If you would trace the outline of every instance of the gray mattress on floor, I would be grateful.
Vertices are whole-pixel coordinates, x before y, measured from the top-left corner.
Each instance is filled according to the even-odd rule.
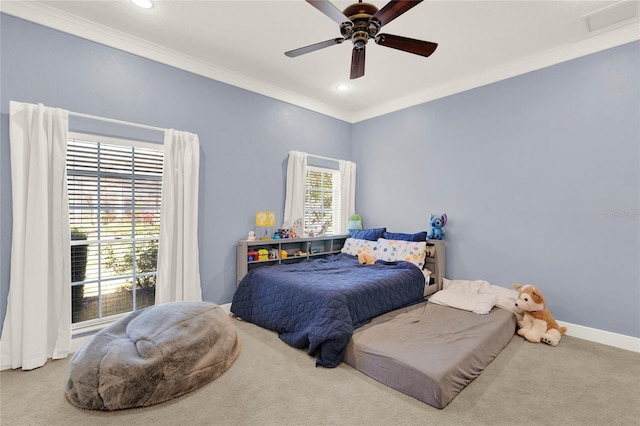
[[[443,408],[487,366],[511,340],[516,328],[514,313],[496,307],[488,315],[478,315],[470,312],[425,302],[416,305],[391,312],[376,318],[370,323],[356,330],[346,349],[344,362],[382,383],[437,408]]]

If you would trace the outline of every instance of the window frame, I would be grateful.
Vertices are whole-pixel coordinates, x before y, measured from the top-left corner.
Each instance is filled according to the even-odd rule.
[[[164,162],[163,144],[130,139],[119,138],[84,132],[73,132],[69,131],[67,137],[67,141],[74,139],[83,141],[151,150],[160,152]],[[102,328],[105,325],[116,321],[130,314],[134,310],[91,319],[75,323],[71,322],[72,331],[81,333],[88,332]],[[158,235],[151,236],[110,239],[95,238],[83,240],[70,240],[71,246],[87,244],[95,244],[96,245],[116,241],[119,243],[132,243],[150,241],[157,241],[159,246],[160,237],[158,229]],[[157,275],[157,264],[155,272],[134,272],[130,275],[124,275],[121,277],[130,277],[134,280],[139,277]],[[101,271],[99,271],[97,279],[86,280],[82,282],[91,284],[98,283],[98,292],[102,291],[101,287],[102,283]],[[105,281],[113,281],[119,277],[116,276],[107,278]],[[65,167],[68,177],[70,168],[65,163]],[[159,223],[159,213],[161,208],[161,204],[157,207],[158,211],[158,225]],[[98,316],[102,314],[101,310],[100,301],[99,306]],[[100,222],[98,222],[96,230],[100,230]],[[100,204],[96,204],[96,209],[100,210]],[[132,254],[135,264],[135,250]],[[161,174],[160,181],[162,186],[163,177]],[[71,215],[72,209],[69,205],[69,212]],[[133,299],[135,302],[135,292],[133,292]],[[70,226],[73,227],[70,216]],[[132,227],[133,234],[136,227]],[[68,284],[72,287],[73,281]]]
[[[309,230],[307,227],[307,214],[310,209],[309,201],[310,197],[309,192],[312,190],[318,190],[324,192],[330,192],[322,188],[311,187],[309,183],[309,172],[324,173],[332,174],[332,188],[331,192],[332,196],[331,208],[332,222],[331,226],[325,231],[327,232],[321,235],[338,235],[337,229],[340,227],[341,201],[341,192],[340,171],[334,168],[314,165],[307,165],[305,180],[304,218],[303,219],[304,230],[303,232],[305,236],[309,236]],[[329,210],[322,207],[321,211]]]

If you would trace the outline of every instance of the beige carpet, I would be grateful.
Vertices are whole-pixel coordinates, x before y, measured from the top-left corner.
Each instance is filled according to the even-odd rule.
[[[439,410],[384,386],[344,364],[334,369],[316,368],[312,357],[281,342],[276,334],[245,322],[236,321],[243,350],[232,367],[217,380],[190,394],[156,406],[108,413],[77,409],[65,400],[64,389],[68,373],[68,360],[51,361],[41,368],[29,372],[7,371],[0,373],[0,425],[317,425],[640,425],[640,354],[565,336],[557,347],[528,343],[517,335],[488,368],[444,409]]]

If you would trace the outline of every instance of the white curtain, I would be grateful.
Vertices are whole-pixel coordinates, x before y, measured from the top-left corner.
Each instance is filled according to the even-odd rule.
[[[164,132],[164,156],[161,215],[156,288],[156,304],[178,301],[202,301],[199,267],[198,232],[199,147],[198,135],[169,129]]]
[[[0,341],[0,369],[19,368],[30,370],[44,365],[49,358],[65,358],[69,353],[71,341],[71,298],[70,233],[66,167],[66,157],[68,126],[68,112],[60,109],[49,108],[42,105],[26,104],[10,101],[10,137],[13,215],[10,284],[7,309]]]
[[[305,194],[306,186],[307,162],[307,153],[295,151],[290,151],[288,159],[286,182],[286,193],[284,213],[284,217],[283,221],[293,226],[296,219],[304,219]]]
[[[341,197],[341,207],[340,228],[337,233],[344,234],[348,233],[348,224],[350,216],[355,213],[356,172],[356,164],[352,162],[343,160],[339,160],[340,183],[341,185],[340,193]]]

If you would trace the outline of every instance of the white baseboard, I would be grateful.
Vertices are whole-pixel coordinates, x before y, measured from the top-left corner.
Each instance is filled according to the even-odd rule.
[[[640,353],[640,338],[624,335],[564,322],[558,321],[558,325],[567,327],[567,331],[566,335],[578,338],[627,350]],[[85,343],[91,339],[92,335],[72,339],[71,352],[75,352]],[[220,305],[227,313],[230,313],[231,303]]]
[[[566,335],[579,338],[590,341],[615,347],[631,351],[640,353],[640,338],[624,335],[574,324],[558,321],[558,325],[567,327],[567,331]]]

